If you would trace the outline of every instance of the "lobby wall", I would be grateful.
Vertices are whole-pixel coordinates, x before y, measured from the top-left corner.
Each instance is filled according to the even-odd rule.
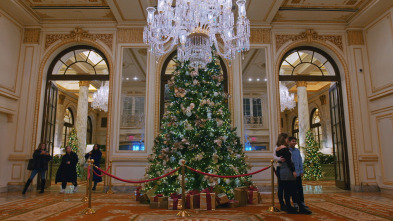
[[[156,59],[149,52],[147,56],[146,109],[146,152],[128,152],[118,150],[120,98],[122,57],[122,48],[133,47],[146,47],[142,41],[142,28],[116,28],[115,24],[100,28],[97,24],[82,24],[82,29],[76,29],[77,24],[64,24],[57,27],[44,27],[38,28],[24,27],[16,22],[4,12],[0,10],[0,40],[9,44],[5,49],[0,51],[0,63],[9,69],[0,69],[0,140],[3,144],[0,148],[0,191],[13,190],[13,186],[20,186],[27,178],[26,163],[40,139],[41,122],[47,66],[60,51],[70,46],[81,44],[93,45],[106,53],[111,62],[111,80],[110,109],[106,139],[108,160],[113,160],[113,174],[126,179],[138,179],[143,177],[149,154],[159,127],[156,116],[159,112],[157,103],[160,62],[156,63]],[[393,63],[393,34],[391,9],[379,18],[373,21],[364,29],[347,29],[341,25],[310,25],[287,26],[278,24],[268,28],[251,28],[251,39],[252,47],[266,49],[266,61],[268,84],[270,142],[272,146],[280,130],[280,114],[277,101],[278,70],[277,66],[281,55],[291,48],[302,45],[314,46],[326,51],[339,63],[343,86],[344,102],[352,190],[360,191],[375,190],[379,188],[386,190],[393,187],[393,174],[386,169],[393,166],[388,158],[391,154],[389,138],[393,136],[393,79],[389,65]],[[268,152],[248,153],[250,163],[254,166],[253,171],[269,165],[272,154],[273,145]],[[258,186],[270,186],[270,173],[266,172],[256,178]],[[238,119],[242,118],[242,106],[236,106],[232,96],[229,106]],[[230,73],[237,79],[241,79],[240,57],[237,64],[233,64]],[[134,187],[118,182],[114,182],[115,187],[120,190],[130,189]],[[241,91],[241,86],[233,84],[229,91],[233,93]],[[234,126],[241,127],[241,122],[235,121]],[[101,120],[97,119],[97,128]]]

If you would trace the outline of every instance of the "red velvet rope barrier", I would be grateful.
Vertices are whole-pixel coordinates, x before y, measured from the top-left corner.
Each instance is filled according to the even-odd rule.
[[[96,176],[101,177],[105,176],[103,174],[101,175],[97,173],[93,170],[93,172]],[[107,173],[109,171],[110,167],[109,165],[106,171]]]
[[[121,181],[123,182],[132,183],[142,183],[149,182],[163,178],[170,175],[174,173],[180,169],[180,167],[175,169],[168,173],[163,175],[162,176],[147,180],[137,181],[125,180],[117,177],[111,174],[110,174],[103,170],[95,166],[100,172],[104,173],[104,174]]]
[[[213,174],[206,173],[192,168],[188,166],[185,166],[192,171],[196,172],[197,173],[209,176],[223,178],[234,178],[246,176],[250,176],[261,172],[268,169],[269,168],[271,167],[269,166],[262,169],[251,173],[245,174],[236,175],[230,176],[224,176]]]

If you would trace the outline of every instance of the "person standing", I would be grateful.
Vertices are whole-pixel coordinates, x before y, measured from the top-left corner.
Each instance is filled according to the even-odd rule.
[[[37,173],[41,173],[41,187],[40,194],[44,192],[45,185],[46,181],[45,176],[46,176],[46,172],[48,169],[48,164],[52,157],[51,157],[49,153],[46,149],[46,144],[44,143],[40,143],[37,149],[34,151],[33,156],[33,169],[29,178],[26,183],[22,192],[23,196],[25,194],[29,186]]]
[[[304,173],[302,159],[299,149],[296,148],[297,140],[295,137],[289,137],[288,140],[289,150],[291,151],[292,155],[292,160],[294,164],[296,173],[297,174],[296,179],[295,185],[296,187],[296,191],[295,198],[292,199],[295,205],[299,206],[299,213],[306,214],[310,214],[312,213],[305,204],[304,201],[304,196],[302,182],[302,177]]]
[[[95,144],[92,151],[91,151],[85,155],[85,160],[89,159],[89,158],[94,160],[94,165],[98,167],[100,167],[100,163],[102,155],[102,153],[99,148],[99,144]],[[92,190],[96,190],[96,187],[98,182],[102,182],[102,177],[98,176],[99,175],[101,175],[101,172],[97,169],[94,167],[93,169],[95,173],[93,173],[93,177],[94,185],[92,189]],[[96,175],[97,173],[98,175]]]
[[[62,184],[62,188],[60,192],[60,193],[64,193],[66,188],[67,182],[71,182],[74,186],[74,188],[73,192],[77,192],[78,191],[77,182],[77,175],[76,166],[78,162],[78,157],[76,153],[72,151],[71,147],[70,146],[66,146],[66,153],[62,158],[61,163],[57,172],[56,176],[55,183],[61,182]]]
[[[284,148],[287,142],[288,134],[284,133],[280,133],[278,138],[275,149],[273,153],[274,160],[277,162],[276,173],[276,175],[278,179],[278,190],[277,192],[278,198],[280,205],[280,210],[282,211],[286,211],[285,202],[284,204],[283,195],[283,186],[282,182],[280,178],[280,173],[281,163],[286,161],[285,160],[283,157],[277,157],[276,152],[278,147],[279,148]]]
[[[286,160],[283,162],[281,162],[280,170],[279,174],[282,186],[283,185],[286,212],[292,214],[297,213],[297,211],[291,204],[290,199],[292,196],[292,199],[297,199],[296,194],[296,186],[295,181],[297,176],[294,165],[291,158],[291,153],[286,145],[287,143],[287,139],[283,139],[283,137],[279,135],[279,140],[277,141],[276,156],[284,158]]]

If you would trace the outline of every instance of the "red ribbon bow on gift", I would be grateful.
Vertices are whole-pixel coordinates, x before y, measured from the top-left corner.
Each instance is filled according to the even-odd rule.
[[[200,193],[200,191],[196,190],[191,190],[187,192],[186,199],[186,207],[189,208],[191,207],[191,203],[190,198],[191,200],[191,195],[199,195]]]
[[[211,210],[212,209],[211,194],[209,193],[213,193],[213,187],[208,187],[204,189],[204,191],[203,189],[201,193],[206,193],[206,200],[207,206],[207,210]]]
[[[170,196],[171,199],[173,199],[173,209],[176,210],[178,209],[178,200],[182,198],[182,197],[181,195],[176,193],[172,193]]]
[[[249,192],[248,203],[251,204],[253,203],[253,193],[254,191],[258,191],[258,188],[252,185],[248,187]]]
[[[138,186],[136,189],[136,193],[140,193],[140,191],[142,188],[142,186]]]
[[[156,194],[158,195],[154,196],[154,202],[158,202],[158,198],[161,197],[163,197],[163,194]]]

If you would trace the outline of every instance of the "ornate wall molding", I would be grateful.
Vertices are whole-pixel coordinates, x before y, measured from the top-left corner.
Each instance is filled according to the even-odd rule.
[[[29,43],[34,44],[39,44],[41,29],[37,28],[25,28],[24,31],[24,41],[22,42],[29,44]]]
[[[143,29],[141,28],[129,28],[125,29],[118,29],[117,34],[117,42],[120,43],[143,43]]]
[[[250,32],[250,43],[271,44],[271,29],[263,28],[252,28]]]
[[[70,34],[47,34],[45,40],[45,50],[49,47],[54,43],[59,40],[63,41],[72,39],[79,42],[79,41],[84,40],[90,40],[95,41],[99,40],[106,44],[110,50],[112,50],[113,40],[113,34],[89,34],[88,31],[82,30],[84,29],[77,27],[73,32],[72,30]]]
[[[364,43],[363,32],[360,30],[350,30],[352,31],[347,31],[348,43],[348,45],[364,45]]]
[[[301,40],[305,40],[310,43],[314,41],[329,41],[343,51],[343,43],[342,36],[340,35],[320,35],[312,29],[308,29],[308,30],[297,35],[285,35],[287,34],[281,35],[276,35],[275,39],[276,41],[276,51],[278,51],[283,45],[289,41],[293,41],[293,42]]]

